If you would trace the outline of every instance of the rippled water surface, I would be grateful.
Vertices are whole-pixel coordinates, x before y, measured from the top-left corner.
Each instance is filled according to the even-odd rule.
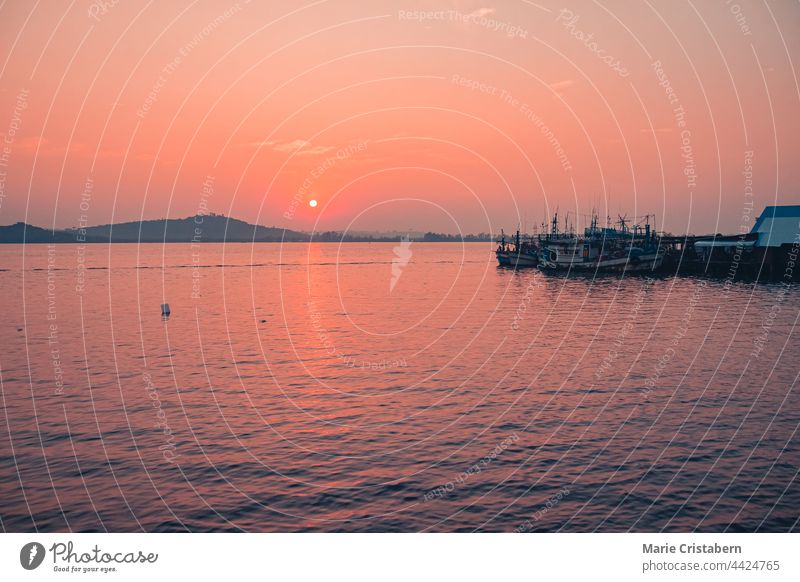
[[[0,516],[4,530],[146,531],[215,530],[286,531],[624,531],[628,530],[779,531],[797,529],[800,504],[798,421],[798,291],[784,286],[686,278],[566,278],[496,268],[490,244],[414,243],[402,250],[393,244],[117,245],[0,246],[2,425],[0,429]],[[172,308],[168,321],[161,320],[161,302]]]

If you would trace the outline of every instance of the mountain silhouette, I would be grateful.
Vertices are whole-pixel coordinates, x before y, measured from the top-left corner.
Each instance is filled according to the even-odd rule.
[[[88,227],[82,230],[70,229],[52,231],[20,222],[9,226],[0,226],[0,243],[129,243],[174,242],[181,243],[198,242],[287,242],[308,241],[310,237],[306,233],[275,227],[267,227],[248,223],[244,221],[214,214],[176,219],[165,219],[137,221]]]

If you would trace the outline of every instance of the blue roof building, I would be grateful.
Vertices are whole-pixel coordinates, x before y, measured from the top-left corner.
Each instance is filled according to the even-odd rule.
[[[758,233],[757,247],[779,247],[785,244],[792,244],[800,241],[800,205],[789,205],[785,206],[770,206],[766,207],[752,228],[750,233]]]

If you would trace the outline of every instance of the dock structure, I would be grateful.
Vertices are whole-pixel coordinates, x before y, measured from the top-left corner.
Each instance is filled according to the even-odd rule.
[[[791,282],[800,280],[800,266],[796,265],[800,248],[800,205],[766,207],[749,232],[736,235],[692,235],[678,236],[665,234],[660,237],[660,242],[667,249],[663,268],[669,272],[740,278]]]
[[[800,250],[800,205],[766,207],[750,231],[734,235],[713,234],[701,235],[676,235],[652,230],[647,216],[644,224],[631,225],[621,216],[618,228],[602,227],[593,212],[591,225],[580,235],[566,223],[562,230],[555,214],[548,230],[543,223],[541,233],[535,236],[521,234],[519,229],[511,239],[501,232],[496,253],[499,267],[537,267],[541,270],[562,270],[568,273],[587,272],[593,273],[645,271],[666,274],[684,274],[735,279],[792,282],[800,280],[800,266],[796,266]]]

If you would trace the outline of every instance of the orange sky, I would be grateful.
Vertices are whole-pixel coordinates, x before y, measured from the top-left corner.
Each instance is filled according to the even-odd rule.
[[[193,214],[204,207],[245,220],[297,229],[414,230],[484,232],[537,223],[549,212],[588,214],[594,205],[604,215],[656,213],[659,224],[674,232],[736,232],[751,225],[742,215],[752,202],[755,215],[767,204],[800,202],[800,93],[794,64],[800,62],[800,5],[793,2],[587,2],[467,1],[167,2],[87,1],[37,4],[7,0],[0,10],[0,225],[20,221],[58,227]]]

